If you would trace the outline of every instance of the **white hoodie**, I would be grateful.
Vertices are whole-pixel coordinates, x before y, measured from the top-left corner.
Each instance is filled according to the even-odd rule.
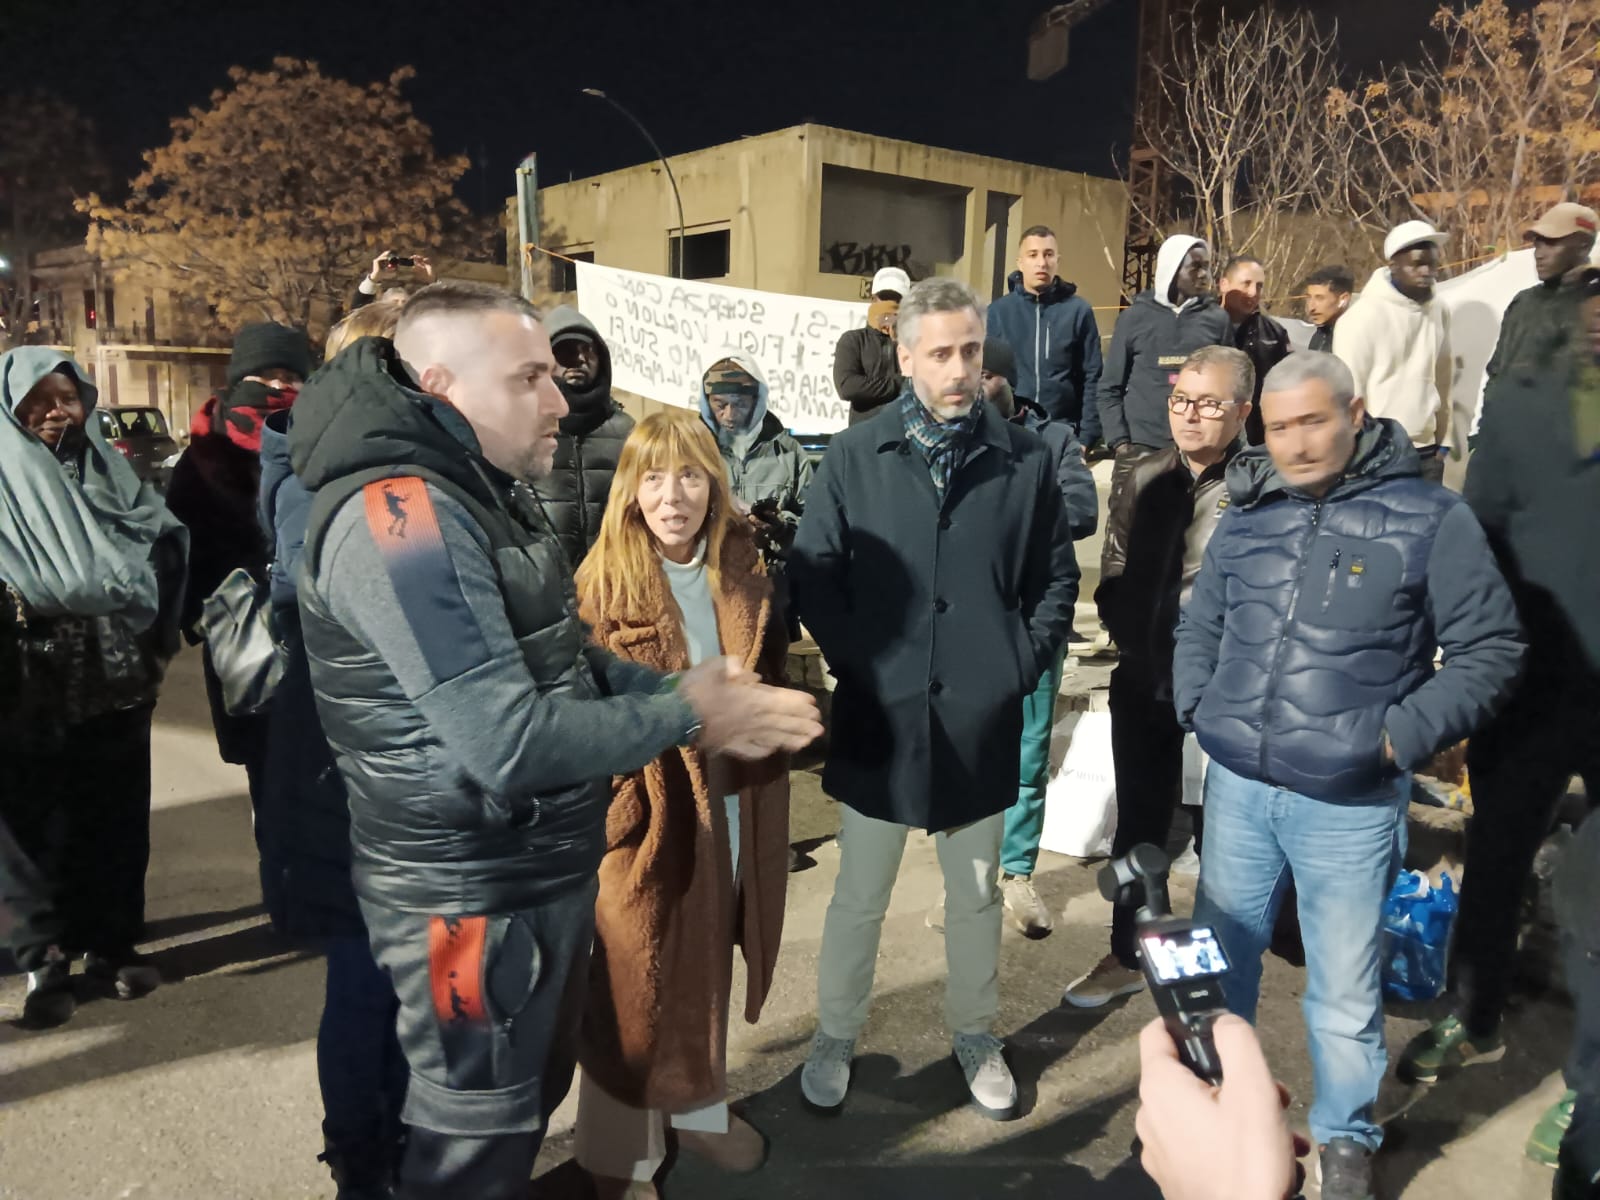
[[[1203,239],[1190,235],[1174,235],[1167,238],[1158,249],[1153,278],[1152,293],[1157,302],[1179,313],[1190,304],[1197,302],[1199,298],[1195,296],[1175,304],[1169,297],[1172,284],[1184,260],[1194,247],[1206,245]]]
[[[1332,352],[1345,362],[1354,374],[1356,395],[1363,398],[1372,416],[1394,419],[1404,427],[1415,446],[1452,445],[1450,390],[1453,368],[1447,310],[1437,297],[1423,304],[1404,296],[1393,284],[1387,267],[1376,270],[1362,293],[1334,327]]]

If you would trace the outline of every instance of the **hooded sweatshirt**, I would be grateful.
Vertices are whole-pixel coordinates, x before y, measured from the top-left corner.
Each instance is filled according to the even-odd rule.
[[[1037,404],[1051,420],[1068,422],[1087,444],[1099,437],[1098,395],[1102,370],[1100,335],[1092,307],[1077,291],[1075,284],[1056,278],[1036,295],[1026,291],[1020,270],[1008,276],[1008,293],[990,305],[987,316],[987,335],[1005,341],[1014,353],[1017,369],[1016,394]]]
[[[107,443],[93,414],[98,392],[71,357],[43,347],[22,347],[0,356],[0,642],[0,724],[13,744],[37,752],[59,750],[73,727],[101,714],[153,704],[167,661],[178,649],[176,613],[184,584],[187,533],[154,492]],[[40,381],[55,372],[74,383],[86,415],[85,424],[54,449],[22,426],[14,411]]]
[[[1231,320],[1211,296],[1193,297],[1176,305],[1168,298],[1173,281],[1186,255],[1203,240],[1181,234],[1166,240],[1158,252],[1153,289],[1139,293],[1117,321],[1100,388],[1100,415],[1106,443],[1113,447],[1128,442],[1154,448],[1172,446],[1167,403],[1178,370],[1191,352],[1208,345],[1233,345]]]
[[[1423,304],[1404,296],[1393,284],[1388,267],[1376,270],[1365,288],[1334,328],[1333,353],[1346,363],[1354,376],[1356,395],[1362,397],[1371,416],[1396,420],[1418,448],[1450,445],[1452,417],[1450,395],[1453,366],[1447,310],[1436,296]]]
[[[621,449],[636,422],[612,399],[612,363],[608,346],[592,322],[567,305],[551,310],[544,323],[553,343],[577,331],[587,335],[596,348],[598,362],[594,380],[584,389],[569,384],[557,373],[556,382],[570,409],[560,423],[552,473],[534,489],[546,508],[570,567],[575,571],[598,536]]]
[[[780,514],[788,514],[789,521],[797,521],[803,511],[805,494],[813,473],[809,456],[799,442],[786,431],[781,421],[768,411],[769,388],[763,372],[755,360],[731,354],[715,361],[733,362],[758,382],[758,397],[747,426],[731,436],[719,426],[712,414],[703,378],[698,400],[699,413],[717,440],[728,469],[734,496],[748,508],[769,500],[775,500]]]

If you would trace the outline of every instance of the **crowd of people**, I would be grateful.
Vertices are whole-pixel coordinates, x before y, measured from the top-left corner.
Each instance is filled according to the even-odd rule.
[[[140,950],[149,844],[151,716],[165,669],[184,637],[199,645],[220,753],[247,774],[264,899],[277,929],[326,948],[327,990],[317,1043],[325,1154],[342,1199],[521,1196],[550,1118],[580,1073],[575,1155],[601,1200],[656,1197],[674,1147],[738,1174],[764,1166],[768,1138],[728,1104],[727,1043],[736,956],[745,963],[744,1019],[758,1020],[781,955],[789,845],[789,758],[825,733],[815,698],[786,684],[786,651],[804,628],[836,677],[822,787],[840,808],[839,863],[817,957],[817,1024],[798,1083],[801,1099],[822,1114],[846,1108],[890,895],[909,834],[930,834],[941,866],[950,1054],[978,1112],[1006,1121],[1020,1102],[998,1023],[1002,924],[1046,937],[1053,917],[1035,887],[1054,711],[1082,578],[1074,546],[1101,524],[1090,459],[1114,457],[1096,606],[1119,654],[1109,691],[1119,854],[1170,836],[1190,732],[1207,754],[1196,915],[1226,951],[1228,1008],[1254,1021],[1262,956],[1291,894],[1304,947],[1315,1164],[1327,1200],[1372,1200],[1378,1086],[1388,1068],[1380,978],[1381,908],[1403,857],[1411,772],[1466,739],[1475,800],[1456,950],[1459,1010],[1405,1047],[1398,1070],[1418,1082],[1500,1058],[1520,895],[1572,774],[1600,797],[1600,547],[1587,525],[1600,494],[1600,287],[1593,211],[1563,203],[1528,228],[1541,280],[1506,313],[1464,495],[1441,486],[1445,460],[1459,457],[1448,313],[1436,296],[1445,234],[1418,220],[1398,225],[1360,295],[1346,267],[1320,269],[1303,285],[1316,336],[1304,351],[1266,311],[1263,264],[1176,235],[1102,347],[1093,307],[1065,280],[1053,231],[1026,229],[1007,294],[987,306],[962,282],[879,271],[865,325],[839,340],[835,380],[853,415],[816,465],[775,414],[760,364],[740,355],[713,361],[688,405],[634,421],[612,394],[610,349],[590,319],[474,283],[384,289],[397,260],[381,255],[314,365],[305,333],[269,323],[238,331],[224,389],[202,409],[163,499],[98,432],[95,385],[66,353],[24,346],[0,356],[0,720],[19,736],[0,762],[0,886],[32,1026],[56,1027],[74,1016],[72,966],[125,1000],[162,982]],[[1170,1197],[1279,1200],[1299,1187],[1298,1145],[1249,1025],[1227,1018],[1216,1029],[1228,1081],[1218,1090],[1189,1075],[1160,1024],[1141,1041],[1143,1162]],[[1600,823],[1588,823],[1559,879],[1579,1019],[1565,1097],[1532,1138],[1563,1196],[1591,1196],[1600,1172],[1600,993],[1592,986]],[[204,613],[239,570],[260,587],[279,667],[267,702],[242,708]],[[1065,989],[1066,1004],[1095,1008],[1144,989],[1131,905],[1115,906],[1107,954]]]

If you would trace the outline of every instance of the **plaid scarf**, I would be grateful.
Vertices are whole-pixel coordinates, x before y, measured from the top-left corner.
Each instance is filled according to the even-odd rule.
[[[984,409],[981,394],[967,415],[952,422],[938,422],[916,396],[914,389],[908,384],[901,398],[900,411],[907,435],[925,459],[941,505],[955,471],[965,459],[971,436]]]

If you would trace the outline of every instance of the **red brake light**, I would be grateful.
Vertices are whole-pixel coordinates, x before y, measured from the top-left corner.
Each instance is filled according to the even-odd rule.
[[[117,439],[111,443],[114,448],[126,457],[130,455],[132,451],[132,446],[126,439]]]

